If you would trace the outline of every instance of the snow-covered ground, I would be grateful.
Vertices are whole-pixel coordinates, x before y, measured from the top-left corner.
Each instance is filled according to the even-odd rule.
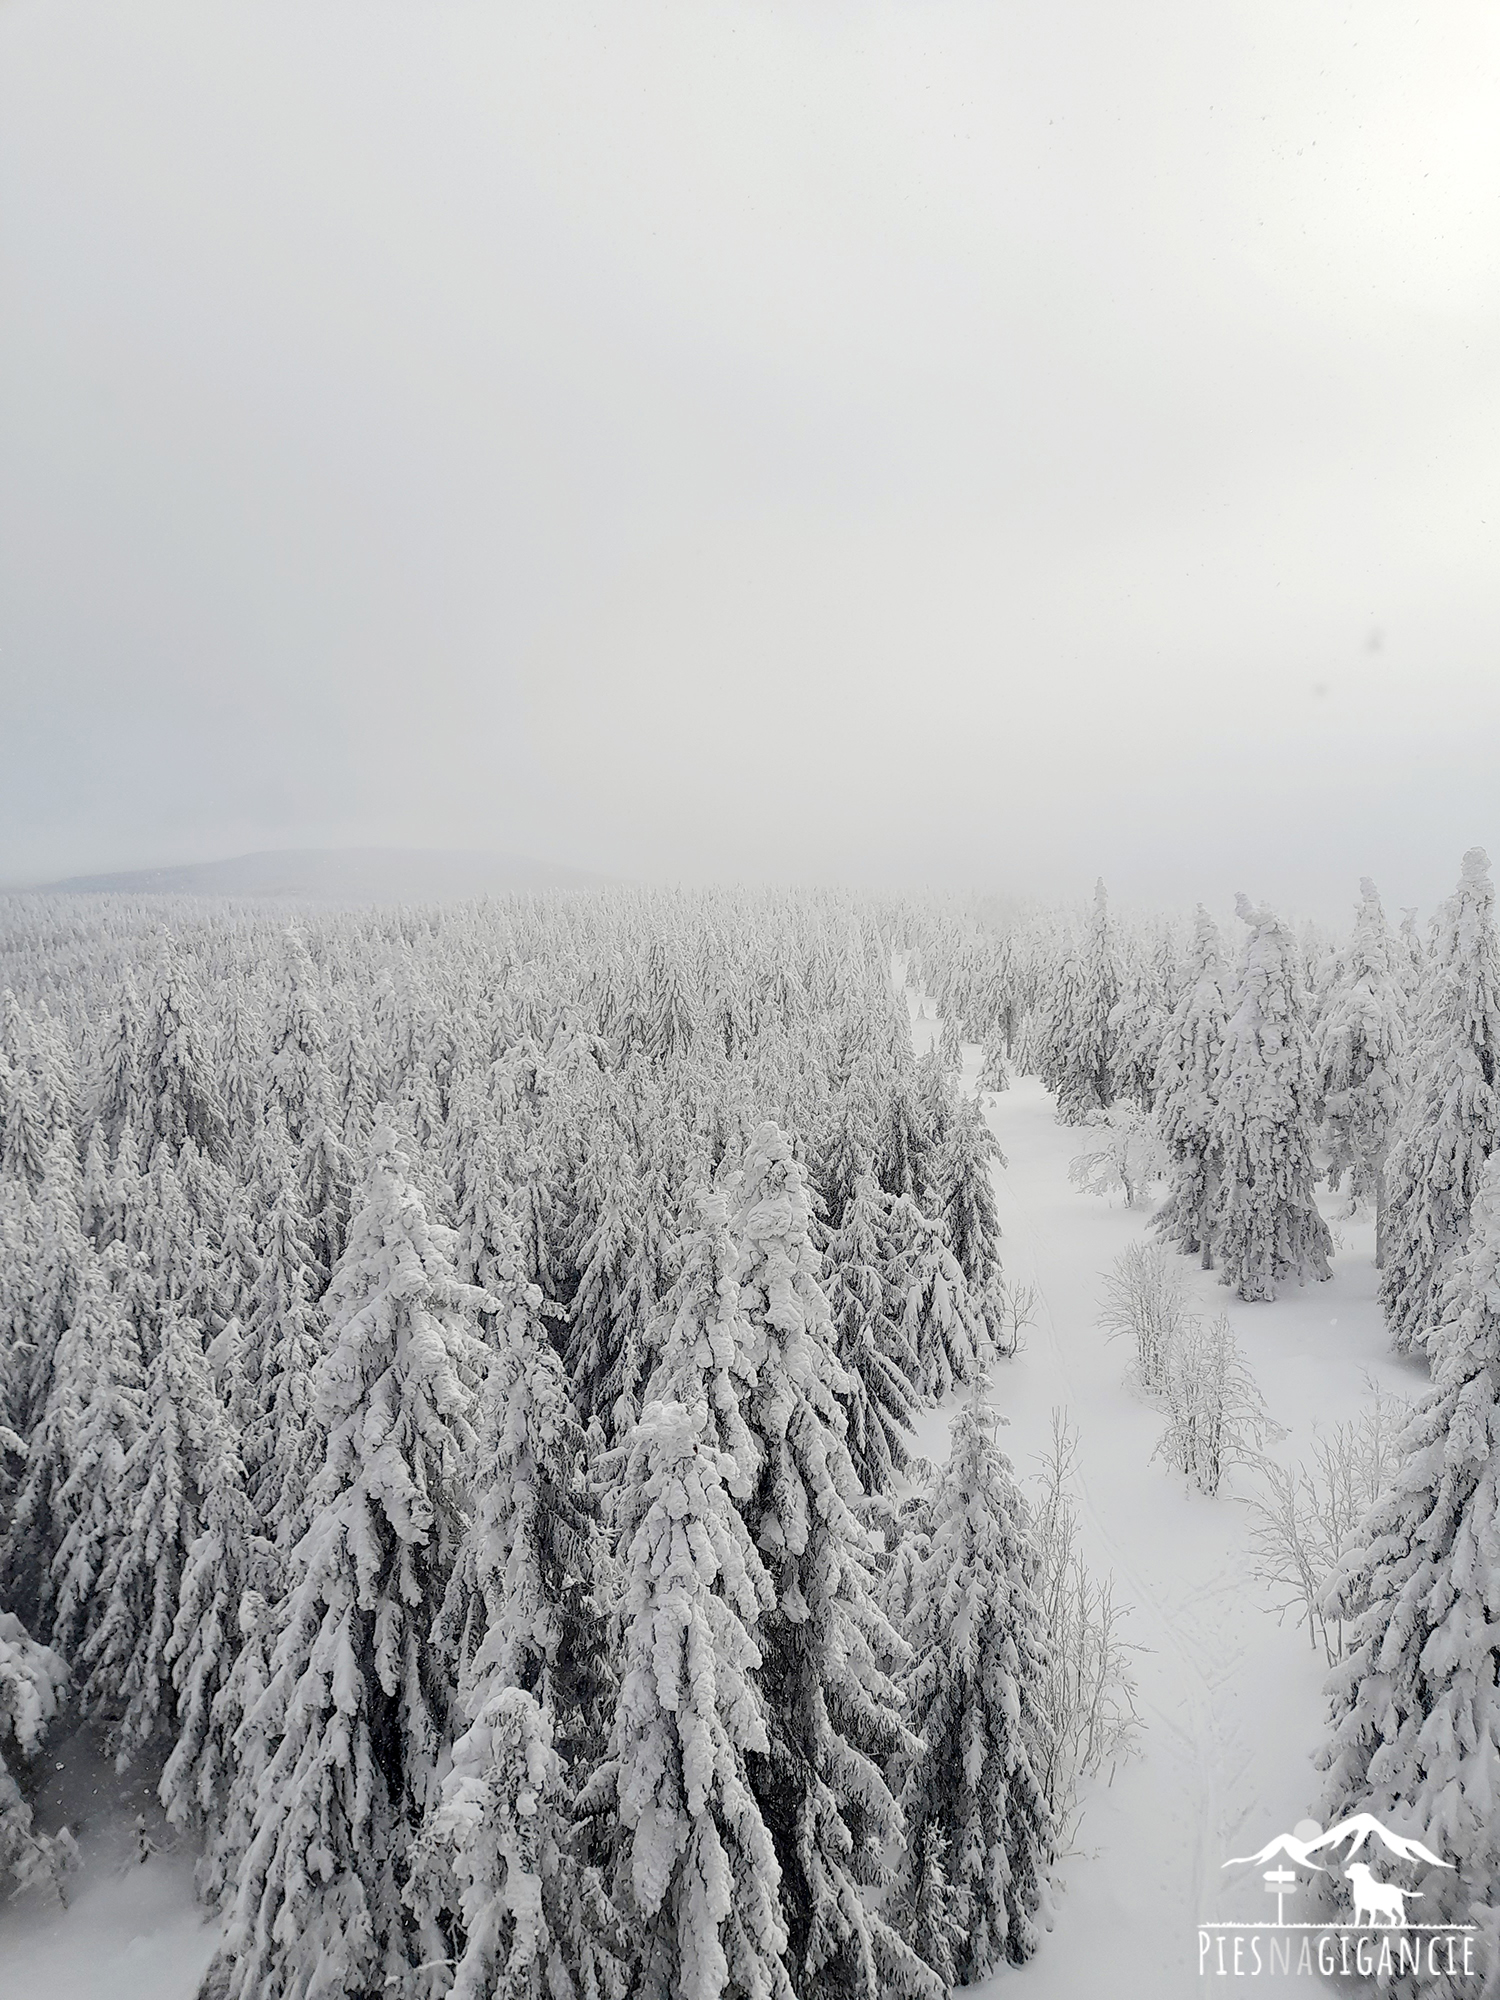
[[[1011,1423],[1004,1441],[1019,1474],[1029,1473],[1049,1440],[1052,1409],[1063,1407],[1076,1431],[1085,1556],[1097,1570],[1114,1572],[1118,1599],[1129,1604],[1142,1727],[1137,1756],[1089,1794],[1052,1934],[1032,1963],[973,1988],[977,1995],[1026,1992],[1030,2000],[1075,2000],[1106,1992],[1115,2000],[1170,2000],[1239,1983],[1198,1974],[1196,1926],[1200,1919],[1265,1919],[1259,1870],[1220,1868],[1311,1813],[1319,1785],[1310,1758],[1321,1736],[1323,1659],[1289,1617],[1280,1625],[1269,1592],[1251,1578],[1249,1473],[1231,1472],[1215,1499],[1184,1491],[1183,1481],[1151,1457],[1163,1418],[1126,1384],[1127,1345],[1108,1339],[1097,1324],[1101,1279],[1121,1249],[1144,1233],[1150,1209],[1111,1204],[1072,1188],[1066,1171],[1082,1135],[1055,1122],[1049,1096],[1033,1078],[986,1102],[1008,1165],[995,1171],[1007,1277],[1037,1286],[1042,1301],[1021,1353],[996,1369],[996,1400]],[[1391,1356],[1375,1297],[1372,1226],[1337,1220],[1333,1201],[1326,1208],[1340,1244],[1332,1280],[1267,1304],[1242,1305],[1209,1274],[1193,1273],[1210,1314],[1226,1309],[1272,1414],[1290,1431],[1277,1455],[1308,1458],[1313,1427],[1351,1418],[1368,1400],[1367,1375],[1399,1395],[1417,1394],[1426,1377]],[[946,1455],[943,1412],[925,1416],[919,1444],[936,1461]],[[1263,1974],[1253,1991],[1317,1990]],[[913,1023],[919,1053],[939,1024]],[[972,1088],[979,1052],[970,1048],[965,1078]]]
[[[46,1775],[37,1799],[37,1824],[46,1831],[67,1823],[76,1833],[83,1866],[69,1878],[67,1909],[41,1888],[27,1891],[0,1906],[0,2000],[192,2000],[216,1945],[218,1930],[193,1895],[193,1854],[167,1828],[155,1796],[156,1769],[142,1769],[118,1778],[87,1732],[59,1732],[49,1740],[41,1756]],[[150,1851],[141,1860],[141,1825]]]
[[[1030,2000],[1170,2000],[1236,1983],[1197,1974],[1198,1920],[1263,1916],[1258,1871],[1220,1868],[1308,1815],[1318,1791],[1310,1756],[1321,1735],[1323,1658],[1250,1575],[1249,1473],[1232,1473],[1215,1499],[1194,1494],[1151,1456],[1162,1418],[1126,1384],[1127,1350],[1097,1327],[1101,1279],[1122,1247],[1143,1233],[1149,1215],[1073,1190],[1066,1171],[1081,1134],[1058,1125],[1042,1086],[1027,1078],[987,1104],[1008,1164],[995,1172],[1008,1276],[1036,1286],[1042,1301],[1021,1353],[997,1370],[996,1397],[1010,1422],[1006,1446],[1023,1476],[1047,1444],[1053,1408],[1063,1407],[1076,1430],[1085,1553],[1129,1605],[1142,1726],[1137,1756],[1089,1794],[1052,1934],[1033,1963],[973,1988],[978,1997],[1007,1991]],[[0,1908],[0,1995],[5,2000],[192,2000],[216,1937],[192,1895],[191,1856],[161,1847],[139,1862],[133,1828],[138,1810],[163,1840],[149,1781],[119,1781],[77,1739],[49,1745],[52,1779],[41,1800],[42,1824],[79,1821],[84,1864],[65,1912],[33,1892]],[[1339,1243],[1333,1280],[1265,1305],[1240,1305],[1210,1276],[1193,1273],[1208,1311],[1226,1309],[1272,1413],[1290,1432],[1279,1453],[1307,1457],[1313,1427],[1352,1417],[1367,1399],[1367,1376],[1403,1395],[1417,1392],[1423,1376],[1391,1357],[1376,1303],[1371,1227],[1339,1220],[1328,1205]],[[946,1413],[925,1415],[918,1443],[936,1461],[946,1454]],[[929,1018],[913,1023],[919,1053],[939,1027]],[[1263,1975],[1254,1991],[1273,1994],[1282,1982]],[[972,1088],[979,1053],[971,1048],[965,1077]]]

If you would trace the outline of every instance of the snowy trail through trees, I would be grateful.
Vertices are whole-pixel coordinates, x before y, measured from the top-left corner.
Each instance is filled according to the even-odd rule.
[[[1034,1079],[985,1101],[1008,1166],[994,1170],[1007,1278],[1037,1287],[1038,1310],[1019,1356],[996,1369],[996,1400],[1011,1423],[1002,1440],[1023,1480],[1034,1472],[1058,1407],[1078,1433],[1076,1489],[1087,1559],[1098,1574],[1111,1573],[1128,1618],[1142,1727],[1137,1755],[1088,1791],[1053,1929],[1034,1961],[1010,1976],[1040,2000],[1067,2000],[1092,1991],[1159,2000],[1222,1989],[1236,1981],[1198,1976],[1197,1923],[1204,1918],[1263,1919],[1261,1885],[1251,1871],[1221,1871],[1222,1861],[1305,1817],[1318,1792],[1310,1755],[1321,1736],[1323,1657],[1252,1576],[1248,1496],[1257,1489],[1249,1472],[1232,1472],[1216,1499],[1185,1493],[1182,1480],[1150,1456],[1164,1419],[1127,1381],[1128,1344],[1109,1340],[1098,1324],[1101,1279],[1121,1250],[1142,1236],[1150,1210],[1108,1204],[1069,1187],[1067,1168],[1083,1134],[1055,1122],[1051,1098]],[[1365,1374],[1404,1395],[1420,1387],[1415,1374],[1390,1356],[1376,1303],[1370,1226],[1345,1223],[1333,1279],[1266,1304],[1240,1305],[1209,1275],[1186,1266],[1206,1313],[1226,1310],[1273,1413],[1290,1432],[1277,1457],[1307,1456],[1313,1419],[1326,1426],[1352,1416],[1367,1399]],[[937,1460],[945,1454],[944,1416],[925,1414],[920,1448]],[[1262,1975],[1255,1992],[1317,1990],[1304,1979],[1285,1982]],[[913,1030],[919,1054],[938,1024],[919,1019]],[[1000,1993],[1001,1979],[973,1990]]]
[[[1012,1412],[1011,1450],[1022,1475],[1046,1436],[1037,1421],[1062,1406],[1079,1433],[1077,1490],[1083,1513],[1086,1555],[1096,1569],[1113,1571],[1121,1599],[1134,1607],[1129,1623],[1143,1724],[1141,1755],[1117,1770],[1112,1784],[1088,1799],[1075,1844],[1098,1862],[1068,1867],[1069,1887],[1048,1945],[1025,1976],[1041,1992],[1073,1995],[1100,1973],[1100,1951],[1109,1953],[1116,1991],[1152,1993],[1194,1990],[1196,1937],[1190,1926],[1208,1905],[1219,1863],[1220,1785],[1226,1754],[1215,1714],[1210,1650],[1229,1590],[1227,1552],[1210,1544],[1190,1567],[1140,1532],[1144,1499],[1151,1520],[1163,1488],[1189,1506],[1150,1455],[1158,1420],[1148,1406],[1131,1399],[1119,1381],[1128,1355],[1094,1327],[1100,1267],[1079,1255],[1076,1197],[1068,1187],[1065,1166],[1078,1144],[1077,1132],[1055,1125],[1045,1092],[1024,1081],[991,1119],[1013,1164],[995,1176],[1011,1277],[1035,1285],[1041,1303],[1017,1372],[1029,1376],[1027,1410]],[[1123,1208],[1081,1218],[1102,1223],[1099,1248],[1106,1263],[1140,1228],[1141,1217]]]

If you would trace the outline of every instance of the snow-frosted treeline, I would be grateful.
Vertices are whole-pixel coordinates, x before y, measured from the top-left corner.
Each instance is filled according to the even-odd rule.
[[[158,1759],[167,1814],[202,1843],[201,1889],[227,1918],[212,1990],[246,2000],[292,1994],[927,1994],[1036,1947],[1051,1857],[1071,1803],[1054,1784],[1057,1675],[1038,1595],[1044,1553],[989,1419],[981,1360],[1007,1327],[986,1123],[956,1082],[954,1040],[914,1061],[905,1000],[892,985],[893,912],[837,896],[618,894],[390,915],[17,899],[0,922],[0,1336],[9,1491],[0,1554],[3,1719],[0,1832],[26,1867],[68,1859],[39,1843],[18,1777],[62,1686],[121,1761]],[[972,1384],[952,1466],[929,1497],[907,1424],[916,1405]]]
[[[1079,1179],[1134,1195],[1133,1175],[1159,1172],[1155,1149],[1164,1150],[1166,1195],[1154,1225],[1248,1299],[1272,1299],[1279,1283],[1324,1277],[1332,1244],[1314,1197],[1319,1181],[1343,1188],[1349,1207],[1374,1206],[1384,1308],[1398,1352],[1421,1347],[1440,1310],[1443,1285],[1463,1246],[1483,1164],[1500,1134],[1494,1067],[1500,1036],[1500,979],[1488,858],[1477,848],[1464,857],[1459,883],[1422,935],[1410,910],[1394,929],[1367,879],[1347,939],[1307,925],[1299,936],[1268,907],[1237,898],[1242,937],[1233,951],[1201,906],[1189,931],[1164,918],[1122,922],[1112,914],[1102,881],[1085,913],[1024,909],[999,933],[974,922],[958,907],[901,910],[927,982],[954,1028],[985,1045],[985,1067],[1001,1088],[1009,1068],[1038,1076],[1053,1094],[1062,1121],[1110,1129]],[[1113,1176],[1098,1167],[1112,1146],[1119,1159]]]

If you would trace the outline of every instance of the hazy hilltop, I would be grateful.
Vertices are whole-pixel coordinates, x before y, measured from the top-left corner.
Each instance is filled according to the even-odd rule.
[[[608,878],[529,857],[478,851],[381,848],[275,850],[174,867],[77,876],[37,886],[53,893],[194,895],[228,897],[304,898],[329,902],[366,902],[456,900],[494,894],[602,886]]]

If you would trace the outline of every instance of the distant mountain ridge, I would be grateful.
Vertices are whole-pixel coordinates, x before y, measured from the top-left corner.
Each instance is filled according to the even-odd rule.
[[[605,886],[611,878],[528,857],[466,850],[353,848],[269,850],[205,863],[74,877],[34,886],[41,892],[61,894],[185,895],[215,897],[286,898],[359,903],[461,900],[480,896]]]

